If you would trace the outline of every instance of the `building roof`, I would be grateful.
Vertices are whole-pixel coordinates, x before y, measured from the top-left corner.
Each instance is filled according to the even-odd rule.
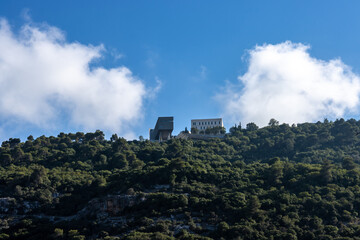
[[[222,118],[207,118],[205,119],[193,119],[190,121],[201,121],[214,120],[222,120]]]

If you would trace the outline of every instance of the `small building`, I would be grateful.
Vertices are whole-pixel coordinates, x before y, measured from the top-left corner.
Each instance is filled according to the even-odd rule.
[[[223,127],[223,122],[222,118],[214,118],[210,119],[195,119],[191,120],[191,129],[195,128],[196,129],[200,131],[203,131],[207,129],[207,128],[222,127]]]
[[[159,117],[156,124],[154,129],[150,129],[149,133],[151,142],[152,141],[161,141],[168,140],[172,137],[171,136],[174,126],[174,117]]]

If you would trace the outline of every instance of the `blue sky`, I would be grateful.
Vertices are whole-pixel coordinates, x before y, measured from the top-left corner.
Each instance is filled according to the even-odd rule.
[[[85,89],[84,96],[64,94],[71,84],[57,87],[58,78],[49,83],[54,85],[44,89],[59,97],[49,96],[41,92],[33,91],[43,96],[33,103],[31,96],[12,102],[15,107],[20,106],[27,107],[40,104],[25,116],[20,110],[16,112],[4,106],[0,109],[0,141],[12,137],[20,137],[23,141],[29,135],[56,135],[60,132],[68,132],[104,130],[109,138],[112,131],[128,138],[141,136],[148,137],[148,129],[154,126],[158,116],[175,116],[175,134],[189,126],[191,119],[200,118],[223,117],[227,129],[240,121],[244,124],[252,120],[262,126],[272,115],[282,122],[296,122],[321,120],[325,117],[332,119],[339,117],[358,117],[358,111],[360,48],[360,16],[358,12],[360,1],[168,1],[35,1],[0,1],[0,17],[4,19],[16,43],[27,47],[19,33],[24,26],[47,33],[47,40],[53,43],[50,28],[55,27],[62,36],[61,46],[75,43],[84,47],[98,57],[87,59],[90,70],[75,90],[80,92]],[[16,77],[17,85],[31,80],[26,77],[37,61],[23,70],[17,62],[14,72],[24,72],[24,74],[8,74],[0,83],[4,93],[22,94],[25,90],[16,92],[11,84]],[[126,99],[115,93],[107,98],[98,96],[103,105],[88,106],[86,94],[107,94],[110,89],[121,89],[125,85],[137,90]],[[112,83],[111,69],[123,67],[132,72],[130,77],[122,71],[115,73],[124,78],[123,85],[114,82],[108,89],[97,90],[104,75],[91,70],[100,68],[106,70],[106,77]],[[278,108],[287,109],[289,102],[296,108],[301,103],[317,107],[309,110],[304,106],[295,111],[292,116],[286,116],[291,110],[281,112]],[[309,71],[303,76],[311,82],[299,86],[296,71],[301,75],[305,71]],[[268,53],[280,59],[276,64],[262,62]],[[110,116],[101,119],[115,109],[111,104],[118,105],[121,110],[112,121]],[[294,74],[283,73],[283,62],[293,62],[286,68],[291,69],[295,66]],[[87,79],[97,78],[91,87],[92,91],[86,92]],[[42,120],[33,116],[43,114],[40,109],[48,109],[50,113]],[[0,76],[2,71],[1,62],[10,62],[8,54],[0,56]],[[46,67],[51,69],[62,63],[54,60],[54,64]],[[123,116],[121,111],[133,111],[133,115]],[[327,87],[332,96],[321,96]],[[316,81],[317,91],[307,86]],[[345,96],[334,89],[344,92],[355,90]],[[298,63],[309,64],[304,71]],[[329,77],[340,71],[345,72],[333,78]],[[0,101],[7,104],[8,98],[3,97]],[[133,106],[130,110],[122,106],[127,104]],[[301,97],[291,98],[300,91]],[[41,101],[49,101],[46,106],[41,105]],[[46,79],[46,73],[39,73],[42,78]],[[58,73],[54,71],[46,71],[49,75]],[[283,52],[295,54],[284,56]],[[31,61],[31,56],[23,61]],[[45,82],[37,82],[41,87]],[[100,45],[101,50],[93,49]],[[289,89],[294,90],[288,96]],[[282,98],[275,98],[276,93]],[[41,69],[41,65],[34,68]]]

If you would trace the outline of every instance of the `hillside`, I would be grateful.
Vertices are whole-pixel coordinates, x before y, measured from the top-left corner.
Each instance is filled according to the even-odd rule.
[[[332,122],[305,123],[291,126],[272,120],[267,127],[259,128],[251,122],[245,128],[233,127],[223,139],[214,139],[203,141],[173,139],[162,143],[155,143],[148,141],[127,141],[114,135],[107,141],[100,130],[93,133],[61,133],[56,137],[40,137],[34,140],[31,135],[25,143],[13,138],[3,142],[0,151],[0,239],[305,239],[360,239],[359,213],[360,209],[360,135],[360,121],[340,119]]]

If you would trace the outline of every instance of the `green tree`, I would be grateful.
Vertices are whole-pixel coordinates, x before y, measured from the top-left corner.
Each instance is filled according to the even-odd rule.
[[[199,132],[197,128],[191,128],[191,133],[194,134],[198,134]]]
[[[271,119],[270,120],[268,124],[269,126],[273,127],[274,126],[278,126],[279,125],[279,121],[278,121],[273,118]]]
[[[356,164],[354,162],[353,158],[348,156],[344,157],[343,160],[342,164],[343,168],[344,168],[348,170],[352,170],[356,168]]]
[[[283,176],[283,165],[279,158],[274,158],[272,161],[271,168],[270,166],[269,173],[269,178],[270,184],[272,183],[277,184],[281,184],[281,180],[280,180]]]
[[[129,162],[128,162],[125,154],[123,153],[116,153],[111,159],[109,163],[110,168],[120,168],[118,169],[126,168],[129,164]]]
[[[328,183],[331,182],[333,177],[332,172],[332,166],[330,161],[326,159],[324,161],[323,159],[322,166],[320,172],[320,174],[321,178],[324,183]]]
[[[255,215],[259,210],[261,206],[261,204],[257,196],[255,195],[251,195],[247,203],[247,210],[250,215]]]
[[[55,228],[54,231],[53,237],[56,238],[63,238],[64,234],[64,233],[63,229],[59,228]]]
[[[170,181],[169,179],[171,185],[174,186],[175,186],[176,182],[175,181],[177,176],[174,174],[173,173],[170,177]]]
[[[258,130],[259,127],[254,123],[252,122],[248,123],[246,126],[246,130],[250,131],[254,131]]]

